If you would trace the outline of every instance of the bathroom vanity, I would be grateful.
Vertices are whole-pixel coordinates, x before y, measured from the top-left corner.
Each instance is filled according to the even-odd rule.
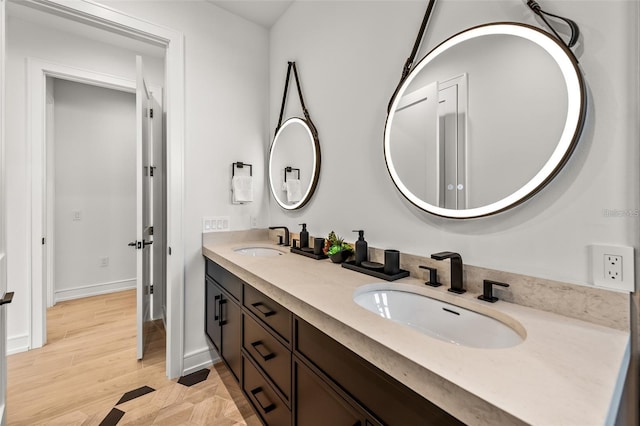
[[[462,425],[455,418],[408,388],[304,320],[211,260],[206,259],[206,298],[205,311],[206,333],[260,416],[266,424],[281,425],[297,424],[306,425],[318,424],[319,418],[323,424],[342,425],[380,425],[384,424],[419,425]]]
[[[613,424],[628,364],[629,332],[501,301],[492,305],[476,300],[477,294],[452,295],[442,288],[428,288],[417,278],[405,278],[389,285],[468,309],[496,319],[517,331],[525,340],[515,346],[489,349],[454,344],[431,337],[367,311],[353,302],[354,293],[377,279],[339,267],[327,260],[319,261],[296,255],[268,240],[266,232],[251,231],[230,236],[205,237],[203,245],[206,267],[205,331],[208,337],[265,423],[271,425],[343,424],[348,425],[448,425],[463,424],[484,425],[549,424],[580,425]],[[254,256],[236,250],[248,246],[280,250],[275,256]]]

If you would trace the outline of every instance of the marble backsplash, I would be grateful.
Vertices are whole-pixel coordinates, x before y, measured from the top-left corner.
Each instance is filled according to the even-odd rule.
[[[626,293],[611,291],[590,286],[578,285],[464,264],[463,281],[468,293],[480,295],[482,291],[483,280],[487,279],[509,284],[508,288],[494,286],[494,295],[504,301],[586,321],[624,331],[630,331],[630,296]],[[400,267],[410,272],[410,276],[424,281],[428,279],[428,271],[418,267],[421,265],[436,268],[438,272],[438,279],[443,285],[436,290],[447,291],[450,285],[449,261],[436,261],[430,258],[401,252]],[[283,230],[254,230],[203,234],[203,243],[221,243],[251,241],[268,241],[276,243],[279,235],[283,235]],[[384,250],[369,246],[369,260],[384,263]],[[298,233],[290,233],[291,240],[300,238]]]

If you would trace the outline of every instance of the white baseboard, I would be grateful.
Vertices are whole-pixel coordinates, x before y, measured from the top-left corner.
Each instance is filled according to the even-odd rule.
[[[72,288],[71,289],[55,290],[54,295],[54,303],[62,301],[94,296],[132,289],[136,289],[136,282],[135,277],[131,279],[121,280],[103,283],[93,284]]]
[[[28,333],[23,335],[15,336],[9,336],[7,339],[7,351],[6,355],[8,356],[14,354],[27,351],[29,350],[29,337]]]
[[[207,347],[194,351],[184,355],[183,364],[183,371],[182,375],[186,375],[210,366],[215,363],[219,362],[221,359],[214,349],[207,346]]]

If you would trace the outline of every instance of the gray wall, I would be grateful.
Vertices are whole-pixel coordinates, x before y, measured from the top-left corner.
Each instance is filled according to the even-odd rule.
[[[467,264],[591,286],[588,245],[595,243],[634,246],[638,240],[638,217],[605,217],[603,209],[635,210],[639,207],[638,181],[637,76],[638,46],[637,27],[638,3],[630,1],[555,1],[548,4],[550,11],[569,16],[579,24],[584,36],[577,53],[590,89],[589,117],[582,139],[568,164],[550,185],[532,199],[510,211],[492,217],[461,221],[438,218],[424,213],[406,202],[396,189],[386,171],[382,148],[382,139],[387,103],[397,83],[402,66],[412,47],[426,6],[425,2],[403,1],[349,1],[345,2],[295,2],[271,31],[271,123],[276,123],[287,60],[296,60],[301,78],[306,104],[318,129],[323,158],[321,175],[315,198],[302,211],[291,213],[284,212],[274,203],[270,204],[271,222],[297,228],[296,224],[305,221],[311,234],[322,235],[332,230],[354,241],[353,229],[364,229],[369,245],[422,255],[444,250],[459,251]],[[522,1],[468,1],[444,0],[437,3],[419,57],[444,39],[466,28],[482,23],[500,21],[518,21],[540,26]],[[297,104],[289,101],[287,116],[301,114]]]
[[[270,202],[271,222],[299,229],[295,224],[305,221],[312,236],[327,234],[331,229],[353,241],[352,229],[363,229],[371,247],[392,248],[422,256],[442,250],[459,251],[467,264],[583,285],[593,285],[588,246],[595,243],[636,247],[636,271],[639,265],[637,247],[640,236],[638,211],[640,207],[639,91],[639,2],[630,0],[570,0],[544,2],[543,6],[553,13],[570,17],[578,23],[583,35],[576,51],[589,88],[589,112],[583,135],[575,152],[560,174],[534,198],[511,210],[492,217],[460,221],[435,217],[418,210],[401,196],[388,175],[383,157],[382,140],[387,106],[419,28],[427,2],[418,1],[295,2],[271,31],[270,125],[275,126],[287,60],[296,60],[306,97],[305,102],[318,129],[323,157],[321,176],[314,199],[300,212],[285,212]],[[487,1],[439,0],[422,44],[420,57],[448,37],[471,26],[490,22],[513,21],[542,26],[521,0]],[[633,423],[638,411],[637,376],[639,312],[639,297],[632,297],[632,362],[621,416]],[[622,210],[633,215],[614,217],[605,215],[604,210]],[[299,106],[290,101],[287,115],[300,115]]]
[[[124,281],[129,281],[129,286],[135,286],[136,268],[136,255],[126,243],[135,239],[136,229],[135,143],[136,115],[134,94],[62,80],[54,79],[54,128],[55,136],[53,145],[55,178],[55,200],[54,205],[55,227],[55,273],[54,290],[57,301],[60,296],[65,297],[69,290]],[[108,266],[101,266],[101,260],[104,256],[108,258]],[[75,217],[75,211],[81,213],[78,221]]]

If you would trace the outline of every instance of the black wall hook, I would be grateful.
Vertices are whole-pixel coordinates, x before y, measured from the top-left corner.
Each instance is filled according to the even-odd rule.
[[[573,20],[549,13],[543,10],[537,2],[533,0],[528,0],[527,5],[532,11],[540,17],[558,39],[562,41],[569,48],[573,47],[577,43],[580,33],[579,27]],[[545,17],[545,15],[559,19],[563,21],[570,27],[571,31],[571,35],[570,39],[568,43],[564,41]]]

